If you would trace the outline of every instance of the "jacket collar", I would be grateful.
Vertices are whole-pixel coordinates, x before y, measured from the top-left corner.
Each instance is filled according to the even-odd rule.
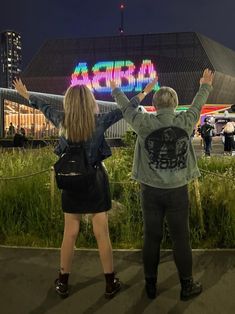
[[[167,114],[175,115],[175,110],[171,108],[161,108],[163,109],[159,109],[156,114],[156,115]]]

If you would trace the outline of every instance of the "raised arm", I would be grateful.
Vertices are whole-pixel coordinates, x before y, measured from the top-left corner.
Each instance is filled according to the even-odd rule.
[[[156,76],[152,81],[147,84],[143,91],[136,95],[135,97],[137,97],[140,103],[145,97],[145,96],[151,92],[156,84],[157,84],[158,80],[158,76]],[[119,99],[121,107],[122,107],[129,104],[129,100],[123,92],[122,93],[119,97]],[[116,82],[113,80],[110,81],[110,86],[112,90],[112,91],[117,88],[118,88]]]
[[[158,76],[154,80],[147,84],[143,91],[142,92],[138,94],[129,101],[128,99],[122,91],[118,88],[117,89],[117,85],[115,81],[111,81],[110,84],[112,90],[112,94],[118,104],[122,110],[124,119],[131,125],[134,130],[138,133],[139,128],[141,127],[141,123],[145,116],[143,113],[136,110],[140,103],[148,93],[150,93],[153,89],[158,80]]]
[[[102,121],[103,121],[105,131],[107,129],[115,123],[122,119],[123,117],[122,111],[118,108],[111,111],[102,115],[101,116]]]
[[[23,97],[28,100],[29,100],[29,93],[26,87],[23,83],[20,78],[18,80],[17,78],[13,81],[13,85],[17,92]]]
[[[59,111],[52,106],[48,104],[46,104],[43,100],[38,97],[32,95],[31,96],[26,87],[21,80],[22,79],[16,79],[13,81],[13,85],[17,92],[23,97],[29,101],[30,106],[41,111],[49,121],[51,121],[58,128],[64,116],[63,112]]]
[[[185,114],[187,115],[187,119],[188,117],[192,123],[196,123],[199,120],[202,107],[206,102],[209,95],[212,89],[212,85],[214,76],[214,74],[211,70],[207,69],[205,70],[204,70],[203,74],[200,80],[200,87],[197,93],[194,98],[192,103],[190,107]]]

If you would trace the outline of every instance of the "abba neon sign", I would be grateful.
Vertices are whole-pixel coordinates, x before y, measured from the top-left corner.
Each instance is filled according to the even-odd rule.
[[[104,61],[94,64],[89,73],[88,63],[84,62],[80,62],[75,68],[74,72],[71,76],[71,85],[86,85],[95,92],[104,93],[111,93],[110,80],[114,79],[124,92],[140,92],[148,82],[152,80],[156,75],[156,71],[154,65],[151,60],[143,60],[138,70],[132,61],[126,60],[128,61]],[[157,84],[154,90],[158,90],[159,86]]]

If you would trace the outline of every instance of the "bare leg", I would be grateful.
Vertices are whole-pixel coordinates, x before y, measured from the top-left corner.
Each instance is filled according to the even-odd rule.
[[[65,213],[64,216],[64,232],[62,244],[61,249],[61,258],[60,265],[61,269],[60,270],[62,274],[65,273],[70,273],[71,271],[72,262],[74,253],[75,243],[79,232],[80,222],[80,216],[79,214],[75,214]]]
[[[97,213],[92,216],[93,231],[96,238],[99,251],[100,258],[104,273],[112,273],[113,271],[113,262],[112,247],[109,235],[108,221],[108,217],[106,212],[100,212],[102,213]]]

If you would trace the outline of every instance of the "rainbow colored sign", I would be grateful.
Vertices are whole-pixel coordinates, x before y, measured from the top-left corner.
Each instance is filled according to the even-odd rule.
[[[143,60],[139,68],[136,68],[135,64],[131,61],[127,60],[128,61],[104,61],[94,64],[90,71],[89,70],[87,62],[80,62],[76,67],[73,74],[71,76],[71,85],[85,85],[89,87],[92,91],[102,93],[111,93],[110,80],[114,79],[119,87],[121,87],[124,92],[140,92],[149,81],[153,80],[157,73],[155,69],[154,65],[151,60]],[[154,90],[159,90],[159,85],[155,86]]]

